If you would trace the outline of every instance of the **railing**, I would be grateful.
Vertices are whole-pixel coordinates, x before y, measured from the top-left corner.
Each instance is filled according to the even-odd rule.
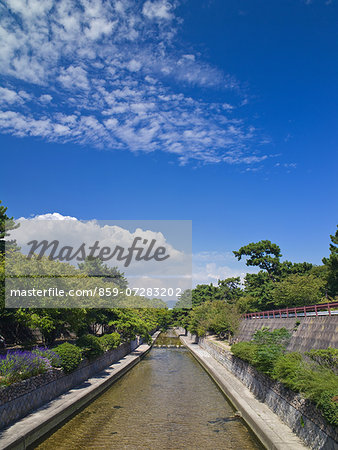
[[[249,313],[244,314],[243,317],[245,319],[256,319],[273,318],[306,317],[313,317],[329,315],[338,315],[338,302],[333,302],[331,303],[317,304],[315,305],[281,309]]]

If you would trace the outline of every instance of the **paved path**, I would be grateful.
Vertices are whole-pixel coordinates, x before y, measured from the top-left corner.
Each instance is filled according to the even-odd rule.
[[[230,372],[210,355],[207,351],[203,349],[186,336],[180,336],[180,339],[212,377],[241,414],[243,418],[265,447],[270,450],[303,450],[308,448],[292,431],[289,427],[280,420],[278,416],[271,411],[268,406],[256,399],[252,393]]]

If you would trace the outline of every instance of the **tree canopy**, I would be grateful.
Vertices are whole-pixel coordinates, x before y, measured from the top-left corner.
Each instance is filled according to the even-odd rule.
[[[240,261],[242,257],[247,257],[246,265],[250,266],[256,266],[267,272],[270,278],[274,281],[279,272],[280,266],[280,259],[281,255],[280,248],[277,244],[275,244],[268,240],[263,240],[256,243],[251,243],[247,245],[242,247],[237,251],[233,252],[236,258]]]
[[[328,291],[330,296],[334,297],[338,295],[338,224],[337,229],[335,235],[330,235],[331,241],[329,248],[330,250],[330,254],[328,258],[323,258],[323,264],[327,267],[328,273]]]

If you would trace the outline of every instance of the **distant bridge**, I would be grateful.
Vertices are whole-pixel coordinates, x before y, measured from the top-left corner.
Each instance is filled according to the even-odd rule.
[[[338,302],[334,302],[330,303],[326,303],[307,306],[302,306],[298,307],[256,312],[251,313],[247,313],[243,315],[243,319],[249,320],[252,319],[267,319],[309,317],[327,316],[338,315]]]

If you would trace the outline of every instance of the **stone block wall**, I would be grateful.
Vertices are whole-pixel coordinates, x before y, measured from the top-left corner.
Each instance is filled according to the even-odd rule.
[[[304,352],[313,349],[324,349],[329,347],[338,348],[338,315],[333,316],[328,316],[293,318],[261,319],[252,319],[242,320],[238,331],[235,337],[239,341],[250,341],[255,331],[267,326],[271,330],[284,327],[289,330],[292,334],[287,350]],[[297,326],[297,321],[300,322]]]

